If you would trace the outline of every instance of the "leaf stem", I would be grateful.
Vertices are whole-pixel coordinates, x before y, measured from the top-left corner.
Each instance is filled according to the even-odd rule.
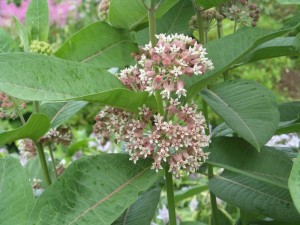
[[[199,37],[199,41],[202,45],[203,44],[205,43],[205,39],[204,24],[202,16],[202,12],[201,8],[197,7],[196,2],[195,4],[195,0],[192,0],[192,2],[194,6],[195,11],[196,11],[198,27]]]
[[[151,3],[150,8],[147,8],[148,10],[149,29],[149,37],[153,48],[155,46],[156,42],[155,36],[156,30],[155,12],[156,9],[155,4],[155,0],[151,0]]]
[[[55,159],[53,154],[53,150],[52,149],[51,144],[48,145],[50,155],[54,170],[54,172],[56,176],[57,179],[58,175],[56,168]]]
[[[16,109],[17,113],[22,123],[23,126],[26,122],[23,115],[19,109],[17,107]]]
[[[34,110],[37,114],[39,111],[39,102],[37,101],[32,102],[34,103]]]
[[[176,215],[175,208],[174,193],[173,180],[172,175],[169,171],[168,173],[169,167],[169,165],[168,164],[165,168],[166,185],[167,191],[168,211],[169,209],[169,225],[176,225]]]
[[[35,142],[35,144],[37,148],[40,161],[42,167],[43,173],[47,186],[50,186],[51,184],[51,180],[48,169],[46,160],[43,147],[41,143],[39,142]]]
[[[237,21],[238,20],[234,19],[234,34],[236,32],[237,28]]]

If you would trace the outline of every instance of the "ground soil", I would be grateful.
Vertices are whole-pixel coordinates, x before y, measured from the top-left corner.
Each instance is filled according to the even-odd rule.
[[[282,76],[280,81],[279,84],[279,90],[283,93],[288,95],[289,97],[297,99],[300,99],[300,70],[293,70],[287,69],[282,72]]]

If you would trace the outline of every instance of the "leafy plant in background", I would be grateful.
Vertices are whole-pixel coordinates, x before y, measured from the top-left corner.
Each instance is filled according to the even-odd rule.
[[[269,147],[265,145],[274,134],[294,133],[300,130],[299,116],[300,108],[299,101],[277,104],[272,93],[262,85],[254,81],[239,79],[232,79],[231,70],[251,62],[286,55],[299,55],[299,35],[292,37],[281,37],[300,26],[300,13],[296,14],[278,30],[269,30],[242,26],[250,22],[253,26],[257,23],[259,12],[257,6],[245,0],[232,1],[220,0],[209,1],[195,0],[144,0],[121,0],[101,1],[99,8],[102,21],[95,22],[77,32],[54,52],[48,43],[49,25],[49,9],[47,0],[32,0],[27,11],[25,26],[15,18],[21,44],[17,43],[2,29],[0,33],[1,43],[0,65],[1,117],[19,116],[23,126],[0,133],[0,144],[4,145],[20,139],[19,147],[27,157],[34,157],[23,168],[15,157],[7,156],[0,160],[0,200],[0,224],[151,224],[159,200],[162,186],[166,185],[168,212],[168,218],[158,217],[172,224],[230,224],[217,202],[217,197],[238,208],[240,212],[238,224],[298,224],[300,220],[299,182],[299,161],[298,152],[289,147]],[[68,128],[61,125],[82,108],[86,106],[87,102],[100,104],[104,106],[96,117],[94,132],[103,143],[113,140],[122,141],[122,146],[129,154],[99,154],[80,158],[65,169],[56,163],[53,149],[70,143],[72,136]],[[175,203],[209,189],[212,215],[210,220],[204,222],[200,215],[197,222],[176,220]],[[177,178],[197,171],[209,177],[209,187],[198,184],[189,190],[174,194],[173,175]],[[225,122],[209,131],[208,105]],[[234,20],[234,33],[223,37],[222,22],[225,16]],[[218,39],[210,41],[208,33],[215,22],[217,29]],[[192,38],[188,23],[196,10],[196,15],[192,21],[198,41]],[[24,101],[34,111],[27,120],[23,115]],[[107,70],[113,67],[118,67],[120,71],[116,76]],[[53,165],[48,165],[45,149],[49,152]],[[215,174],[214,167],[224,168],[222,173]],[[293,3],[298,1],[279,1]],[[223,76],[224,80],[216,79]]]

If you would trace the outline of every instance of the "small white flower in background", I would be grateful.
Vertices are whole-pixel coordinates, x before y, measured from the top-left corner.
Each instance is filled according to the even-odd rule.
[[[197,210],[199,203],[196,197],[195,197],[190,201],[189,206],[190,210],[193,211],[197,211]]]
[[[157,219],[162,220],[165,225],[169,222],[169,213],[167,208],[166,205],[162,205],[164,206],[162,208],[158,210],[158,214]]]
[[[290,147],[299,148],[300,146],[300,140],[299,136],[295,133],[290,133],[292,134],[287,134],[277,135],[273,136],[271,140],[266,144],[267,146],[278,147]]]

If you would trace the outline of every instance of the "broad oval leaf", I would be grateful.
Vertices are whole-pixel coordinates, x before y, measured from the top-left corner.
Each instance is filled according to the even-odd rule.
[[[141,160],[135,165],[129,159],[128,155],[122,154],[103,154],[98,156],[85,157],[73,162],[55,182],[41,195],[32,211],[30,222],[37,225],[54,224],[99,225],[110,225],[133,203],[137,200],[139,193],[147,190],[161,179],[161,175],[150,169],[152,162]]]
[[[132,225],[151,224],[152,219],[157,207],[160,198],[161,188],[159,185],[154,186],[156,187],[150,189],[143,193],[138,197],[138,200],[127,209],[125,211],[112,225]]]
[[[254,213],[261,214],[274,219],[285,222],[300,222],[300,215],[297,211],[294,205],[289,192],[287,189],[281,188],[244,175],[225,170],[220,176],[216,176],[209,181],[210,190],[219,198],[246,211]]]
[[[50,121],[48,117],[43,114],[39,114],[35,113],[37,114],[32,114],[31,116],[26,123],[22,126],[16,129],[8,131],[3,131],[5,132],[0,133],[0,145],[1,145],[15,141],[21,139],[28,138],[34,140],[36,140],[42,136],[49,130],[50,126]]]
[[[295,205],[299,212],[300,213],[300,175],[300,154],[295,161],[289,178],[289,182],[288,183],[290,192]]]
[[[212,139],[210,146],[205,150],[210,153],[206,163],[219,167],[260,180],[267,183],[283,188],[288,189],[288,179],[292,166],[292,161],[284,152],[272,147],[263,146],[259,154],[254,147],[242,139],[235,137],[219,137]]]
[[[0,53],[4,53],[20,51],[20,49],[18,45],[1,26],[0,28]]]
[[[278,104],[278,109],[280,113],[280,121],[283,122],[298,120],[300,119],[300,101],[294,101],[290,102],[286,102]]]
[[[114,28],[110,26],[104,22],[96,22],[86,27],[79,31],[75,34],[69,39],[55,52],[55,56],[65,59],[78,62],[87,63],[95,65],[100,68],[123,67],[130,64],[132,60],[131,53],[138,50],[136,43],[134,43],[129,32],[124,30]]]
[[[18,159],[8,156],[0,160],[0,210],[1,214],[0,219],[0,225],[24,225],[28,221],[29,215],[33,207],[34,203],[34,198],[32,188],[29,182],[29,178],[20,164]]]
[[[250,143],[259,151],[260,147],[266,143],[274,134],[278,126],[279,120],[279,114],[276,102],[271,92],[261,85],[253,81],[236,80],[234,81],[228,81],[212,87],[209,89],[205,89],[201,91],[201,95],[208,104],[233,130]]]
[[[31,38],[29,39],[33,40],[48,41],[49,25],[50,25],[49,20],[49,16],[48,1],[46,0],[31,0],[30,5],[29,3],[28,9],[26,15],[26,22],[25,26],[27,34],[29,34]]]
[[[215,68],[214,70],[208,72],[202,76],[193,76],[192,78],[186,79],[186,83],[188,92],[188,98],[191,98],[195,95],[204,87],[211,83],[217,77],[221,74],[227,70],[236,63],[244,56],[249,52],[258,46],[266,42],[283,35],[300,25],[300,13],[298,13],[282,27],[282,29],[275,31],[265,30],[257,28],[244,28],[240,29],[232,35],[229,35],[217,40],[209,42],[204,45],[208,53],[207,57],[212,60]]]
[[[40,112],[45,114],[48,115],[51,121],[51,128],[54,128],[59,126],[65,122],[69,119],[75,114],[87,105],[88,103],[84,101],[69,101],[69,102],[49,103],[44,103],[40,105]]]
[[[149,96],[147,92],[137,92],[131,91],[125,87],[117,77],[105,70],[100,69],[94,66],[47,56],[29,53],[9,53],[0,55],[0,63],[1,67],[0,74],[0,90],[14,97],[25,100],[32,101],[57,101],[80,100],[97,102],[130,111],[138,111],[138,107],[146,104],[152,108],[156,108],[156,102],[153,96]]]
[[[115,27],[120,28],[131,30],[138,29],[141,25],[146,23],[148,19],[148,13],[142,1],[132,0],[111,0],[108,13],[108,20],[111,25]],[[163,0],[159,8],[156,13],[156,18],[160,17],[167,12],[170,8],[176,4],[180,0]]]

